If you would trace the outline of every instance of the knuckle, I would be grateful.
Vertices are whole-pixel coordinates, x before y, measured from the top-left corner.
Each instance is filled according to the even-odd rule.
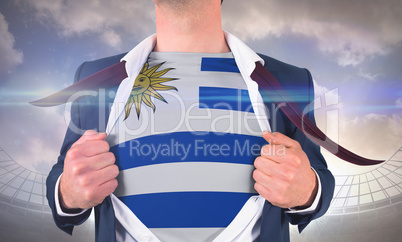
[[[296,167],[300,166],[301,164],[301,160],[299,156],[298,157],[297,153],[292,152],[288,154],[289,159],[292,161],[291,164]]]
[[[99,133],[94,130],[87,130],[80,138],[80,139],[82,142],[86,142],[86,141],[90,140],[90,137],[96,135],[97,133]]]
[[[288,174],[288,179],[291,183],[292,182],[294,181],[296,176],[295,177],[295,173],[292,172]]]
[[[117,165],[112,165],[112,173],[113,177],[117,177],[119,174],[119,169]]]
[[[272,147],[268,144],[269,145],[264,145],[261,149],[261,156],[269,156],[270,154],[270,147]]]
[[[287,170],[289,171],[286,171],[284,175],[285,175],[285,177],[286,181],[290,182],[294,180],[295,176],[295,173],[291,171]]]
[[[99,158],[107,164],[105,165],[109,165],[114,164],[115,160],[115,158],[113,154],[114,153],[108,152],[106,153],[104,153],[99,156],[102,158]]]
[[[98,141],[100,142],[100,147],[104,150],[105,150],[109,151],[110,147],[107,141],[103,140]]]
[[[256,158],[254,162],[254,166],[257,168],[261,168],[261,167],[263,163],[263,158],[260,156]]]
[[[83,193],[83,197],[85,201],[90,202],[92,202],[96,200],[96,196],[95,195],[92,191],[93,190],[87,189],[85,189]]]
[[[299,142],[295,140],[294,141],[294,145],[293,146],[297,148],[301,149],[301,146]]]
[[[112,182],[111,186],[112,190],[111,192],[115,191],[116,187],[117,189],[118,183],[117,179],[113,179]]]
[[[260,185],[257,181],[255,184],[254,182],[254,188],[257,192],[258,193],[265,198],[267,198],[268,194],[261,184]]]
[[[106,184],[105,182],[105,186],[102,193],[103,195],[102,194],[102,199],[103,199],[107,196],[114,192],[118,185],[118,183],[117,179],[111,179],[113,180],[109,180]]]
[[[258,170],[254,170],[252,175],[254,180],[257,181],[259,180],[259,171]]]
[[[301,159],[298,155],[294,155],[294,158],[293,159],[296,166],[298,167],[302,164],[302,160]]]
[[[66,160],[67,162],[70,161],[77,159],[78,159],[79,155],[80,157],[79,153],[79,150],[75,147],[73,147],[69,149],[66,154]]]
[[[259,185],[256,183],[254,183],[254,188],[258,193],[259,191]]]
[[[78,176],[81,172],[81,165],[78,163],[74,163],[74,165],[72,165],[70,169],[72,175],[73,174],[74,176]]]
[[[89,184],[89,180],[86,177],[82,176],[80,177],[78,177],[76,178],[77,182],[81,188],[82,187],[85,191],[87,189],[86,186],[87,188]]]
[[[86,130],[84,134],[82,135],[84,136],[93,135],[98,133],[94,130]]]
[[[107,159],[112,163],[114,164],[115,162],[115,155],[111,152],[109,152],[107,153],[108,157]]]
[[[104,153],[108,152],[110,148],[108,142],[104,140],[91,140],[93,141],[88,141],[88,147],[90,147],[98,152],[103,153]]]

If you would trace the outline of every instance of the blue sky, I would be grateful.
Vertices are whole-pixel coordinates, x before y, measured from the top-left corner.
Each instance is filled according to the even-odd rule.
[[[226,30],[238,36],[256,51],[288,63],[310,69],[316,84],[316,96],[328,102],[337,104],[327,108],[323,107],[316,110],[317,121],[320,127],[346,147],[364,156],[387,160],[402,144],[401,114],[402,108],[402,33],[399,29],[402,22],[402,3],[396,0],[374,1],[322,1],[310,0],[288,1],[260,0],[226,0],[223,6],[223,25]],[[129,51],[142,39],[155,32],[153,1],[118,0],[114,1],[98,0],[75,1],[71,0],[1,0],[0,6],[0,144],[20,165],[46,173],[56,160],[67,125],[65,107],[41,108],[30,106],[28,102],[44,96],[71,84],[76,69],[82,62]],[[348,165],[330,155],[326,155],[330,167],[337,173],[360,172],[364,169]],[[330,110],[337,110],[338,116],[327,115]]]

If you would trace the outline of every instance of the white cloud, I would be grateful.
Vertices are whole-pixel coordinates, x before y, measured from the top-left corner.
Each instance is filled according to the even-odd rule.
[[[397,114],[390,115],[372,114],[361,116],[350,117],[343,115],[341,111],[337,120],[329,120],[329,122],[339,122],[338,136],[340,145],[359,155],[370,159],[387,160],[402,146],[402,132],[401,128],[402,122],[402,116]],[[323,153],[333,174],[343,175],[356,174],[374,169],[377,166],[369,166],[365,167],[353,165],[339,159],[325,151]],[[317,117],[317,123],[319,127],[325,127],[322,117]]]
[[[366,156],[378,159],[387,158],[395,152],[398,148],[402,146],[402,131],[401,127],[402,123],[402,115],[394,114],[391,116],[371,113],[361,117],[356,117],[350,118],[346,117],[342,118],[340,124],[341,124],[340,128],[344,136],[340,136],[340,142],[353,149],[358,151]]]
[[[261,39],[268,36],[282,37],[289,34],[305,36],[313,39],[316,43],[318,49],[323,52],[334,56],[339,66],[355,66],[372,57],[389,53],[393,48],[402,42],[402,32],[398,30],[402,21],[402,2],[397,0],[375,1],[348,1],[344,0],[334,1],[321,1],[311,0],[289,1],[263,0],[247,1],[233,0],[223,6],[225,18],[224,25],[226,29],[245,40],[252,39]]]
[[[16,162],[25,167],[40,172],[45,173],[50,170],[51,166],[56,162],[64,135],[67,127],[67,124],[62,114],[60,114],[61,107],[38,108],[28,104],[26,102],[18,104],[16,99],[11,99],[3,103],[2,110],[2,114],[0,117],[0,132],[2,135],[0,146],[9,153],[9,154]]]
[[[402,21],[402,2],[397,0],[371,1],[357,0],[352,2],[347,0],[331,1],[301,0],[297,1],[257,0],[250,1],[232,0],[223,3],[224,27],[244,40],[261,39],[269,36],[284,37],[290,34],[294,35],[305,36],[312,39],[319,50],[331,56],[341,66],[355,66],[375,56],[387,54],[402,41],[402,32],[398,30]],[[153,1],[149,0],[144,1],[118,0],[114,1],[98,0],[77,1],[73,0],[19,0],[25,2],[34,8],[39,19],[45,23],[54,25],[62,36],[83,35],[90,33],[95,33],[109,45],[118,49],[121,45],[124,34],[136,35],[139,40],[154,31],[154,14]]]
[[[144,1],[118,0],[113,1],[101,0],[88,0],[84,1],[68,0],[38,0],[32,1],[22,0],[35,9],[37,19],[47,25],[51,25],[56,28],[61,36],[68,37],[79,35],[83,36],[87,34],[97,34],[107,44],[112,47],[117,49],[121,48],[122,40],[122,35],[129,34],[142,38],[154,31],[154,10],[152,1]]]
[[[361,156],[372,159],[389,159],[402,145],[402,114],[385,115],[373,113],[359,116],[343,112],[344,103],[342,103],[342,96],[338,94],[337,89],[331,90],[314,81],[315,94],[316,98],[315,103],[315,116],[318,127],[330,138],[345,148]],[[328,152],[322,149],[332,173],[339,175],[356,174],[374,169],[373,166],[364,167],[353,165],[341,160]],[[402,106],[402,97],[395,102]]]
[[[398,108],[402,108],[402,98],[398,98],[396,101],[396,105]]]
[[[102,33],[102,39],[105,43],[114,48],[118,48],[121,46],[122,42],[121,36],[114,31],[113,30],[109,30]]]
[[[22,51],[14,49],[14,44],[15,40],[13,35],[9,32],[8,28],[8,24],[3,15],[0,12],[0,64],[1,62],[0,69],[0,73],[10,71],[10,69],[17,65],[22,63],[23,61],[23,55]]]
[[[368,80],[374,80],[378,78],[379,77],[384,75],[384,73],[373,72],[373,71],[369,69],[369,70],[361,68],[359,68],[358,75]]]

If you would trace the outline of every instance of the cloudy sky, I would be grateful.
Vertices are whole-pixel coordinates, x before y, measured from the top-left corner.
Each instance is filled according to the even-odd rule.
[[[356,0],[352,1],[306,0],[291,1],[263,0],[225,0],[223,7],[223,23],[226,30],[236,35],[257,51],[294,65],[307,68],[311,71],[316,84],[317,105],[316,114],[319,126],[342,145],[361,155],[378,159],[388,159],[402,144],[402,68],[402,32],[399,27],[402,22],[402,2],[398,0]],[[56,160],[66,128],[65,107],[41,108],[30,106],[28,102],[44,96],[71,84],[76,69],[82,62],[129,51],[141,40],[155,31],[154,11],[152,1],[117,0],[113,1],[101,0],[0,0],[0,146],[21,165],[42,172],[47,172]],[[354,174],[371,168],[355,167],[326,154],[329,165],[336,174]]]

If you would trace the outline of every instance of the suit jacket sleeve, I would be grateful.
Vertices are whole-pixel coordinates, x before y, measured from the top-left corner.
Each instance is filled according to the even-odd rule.
[[[308,225],[310,221],[324,215],[328,208],[332,199],[335,183],[332,173],[328,170],[326,162],[320,151],[320,147],[310,140],[303,132],[296,128],[293,128],[294,131],[291,137],[299,142],[302,148],[307,155],[309,159],[311,165],[315,170],[319,176],[321,184],[321,198],[319,203],[315,211],[304,214],[293,214],[287,213],[285,215],[291,224],[297,224],[300,232]],[[308,99],[309,103],[313,103],[314,99],[314,88],[312,78],[310,73],[308,70],[304,69],[307,75],[308,87]],[[309,118],[315,123],[314,112],[311,107],[311,111],[306,113],[306,116]],[[303,105],[304,110],[310,109]]]
[[[74,225],[78,225],[83,223],[90,216],[91,210],[89,210],[82,214],[78,216],[70,217],[59,216],[57,213],[55,203],[55,187],[57,180],[63,171],[64,164],[64,160],[67,152],[70,148],[72,144],[80,138],[83,132],[81,131],[77,132],[81,127],[80,123],[79,100],[71,105],[71,120],[65,136],[65,138],[56,164],[52,168],[47,178],[46,182],[47,190],[47,194],[46,194],[50,208],[51,208],[54,220],[57,226],[62,230],[72,235]],[[80,79],[81,71],[85,63],[78,68],[75,77],[75,83]]]

